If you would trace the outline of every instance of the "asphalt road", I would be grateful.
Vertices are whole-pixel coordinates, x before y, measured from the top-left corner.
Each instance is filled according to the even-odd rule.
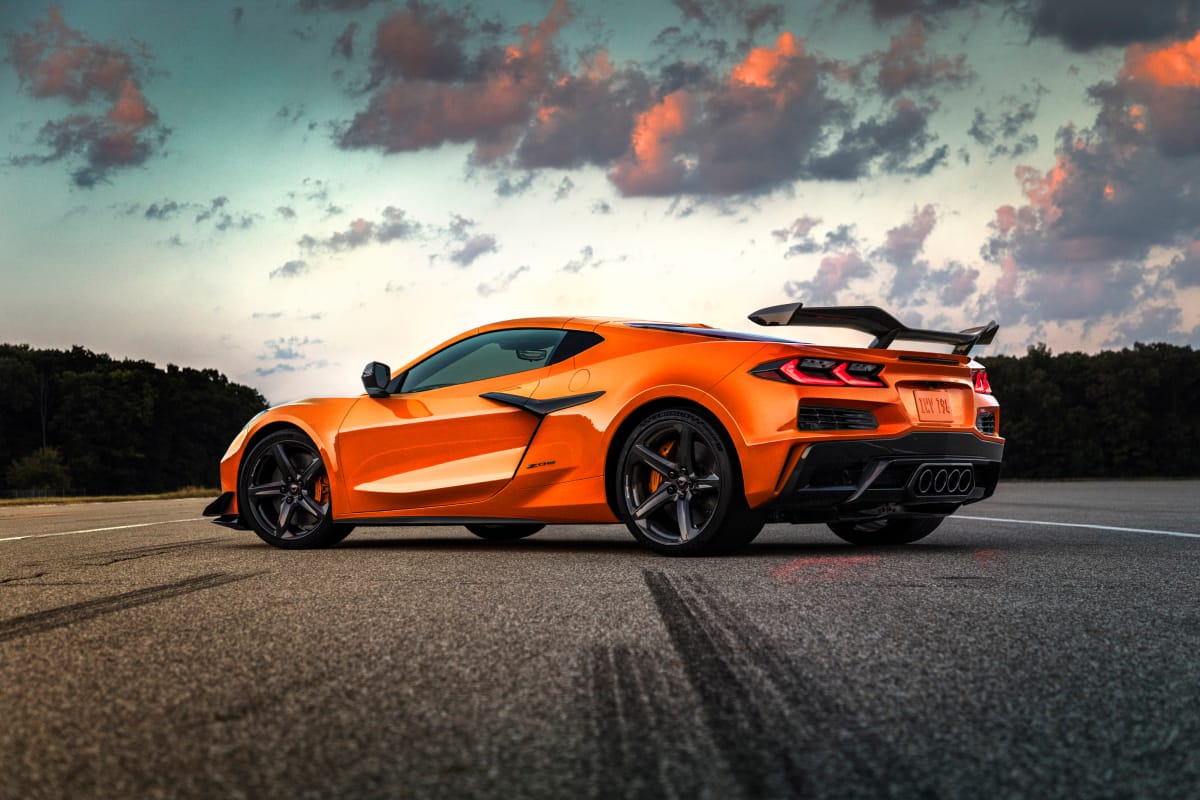
[[[895,549],[850,547],[819,526],[772,526],[742,555],[716,559],[668,559],[639,549],[621,527],[552,528],[519,543],[490,544],[456,528],[362,529],[332,551],[284,552],[198,519],[202,500],[0,508],[0,798],[87,797],[815,797],[1199,797],[1200,788],[1200,482],[1003,484],[995,499],[969,507],[921,543]]]

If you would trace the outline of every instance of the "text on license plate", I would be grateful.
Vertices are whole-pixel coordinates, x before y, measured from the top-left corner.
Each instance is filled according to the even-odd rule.
[[[955,422],[955,414],[950,392],[945,390],[914,390],[914,397],[919,419],[924,422]]]

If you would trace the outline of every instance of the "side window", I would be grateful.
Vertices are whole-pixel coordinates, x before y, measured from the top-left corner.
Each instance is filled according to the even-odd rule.
[[[560,329],[512,329],[481,334],[456,343],[431,356],[409,370],[400,389],[401,393],[418,392],[476,381],[538,368],[553,363],[553,356],[567,332]]]

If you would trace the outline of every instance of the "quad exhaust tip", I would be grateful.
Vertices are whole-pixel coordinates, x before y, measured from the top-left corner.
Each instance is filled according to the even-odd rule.
[[[972,465],[967,464],[925,464],[916,469],[911,485],[916,494],[923,496],[954,496],[968,494],[974,488],[975,482]]]

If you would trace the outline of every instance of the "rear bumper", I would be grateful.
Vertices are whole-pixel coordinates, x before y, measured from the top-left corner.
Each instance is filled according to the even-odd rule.
[[[947,515],[962,505],[992,496],[999,478],[1004,445],[966,432],[917,432],[894,438],[828,442],[811,445],[786,480],[780,495],[763,507],[775,519],[794,522],[816,522],[902,515]]]
[[[233,492],[225,492],[203,509],[202,516],[216,517],[212,522],[223,526],[244,530],[248,527],[242,522],[234,507],[234,500],[235,496]]]

